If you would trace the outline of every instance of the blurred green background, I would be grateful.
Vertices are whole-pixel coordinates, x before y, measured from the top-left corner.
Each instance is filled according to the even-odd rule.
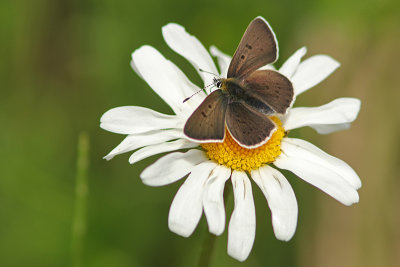
[[[77,148],[78,136],[83,130],[89,135],[89,193],[87,201],[87,231],[83,245],[83,266],[196,266],[207,227],[204,216],[192,237],[182,238],[170,232],[167,226],[169,206],[182,181],[165,187],[154,188],[143,185],[139,177],[140,171],[158,157],[151,158],[130,166],[127,153],[108,162],[101,159],[124,138],[99,128],[99,118],[109,108],[126,105],[140,105],[171,114],[170,109],[129,67],[130,52],[144,44],[153,45],[174,62],[195,82],[200,84],[200,80],[189,63],[169,49],[162,38],[161,27],[170,21],[182,24],[207,47],[214,45],[229,54],[233,53],[248,23],[257,15],[262,15],[269,21],[277,35],[280,48],[279,67],[297,48],[308,46],[308,55],[327,53],[342,63],[341,67],[325,81],[298,98],[297,105],[317,106],[342,96],[358,97],[363,101],[359,117],[350,130],[321,137],[310,129],[301,129],[290,134],[309,140],[331,154],[345,160],[357,171],[363,181],[359,203],[347,208],[294,176],[288,176],[299,203],[298,229],[294,237],[289,243],[277,241],[273,234],[268,206],[259,189],[253,185],[257,215],[257,232],[253,250],[246,262],[240,264],[226,254],[227,234],[217,237],[213,266],[400,266],[400,172],[399,65],[400,59],[399,2],[394,0],[339,1],[269,1],[263,0],[241,1],[232,0],[214,1],[155,0],[139,1],[93,0],[1,0],[0,5],[0,79],[0,258],[0,266],[71,266],[71,231],[74,212]],[[232,196],[228,202],[228,214],[232,209]]]

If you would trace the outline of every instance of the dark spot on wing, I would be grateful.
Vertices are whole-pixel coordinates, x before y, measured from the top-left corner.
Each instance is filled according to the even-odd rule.
[[[201,113],[204,118],[208,116],[203,112],[201,112]]]
[[[211,109],[212,107],[211,103],[210,105],[209,103],[208,108]]]
[[[244,59],[246,57],[243,55],[242,54],[241,59]]]

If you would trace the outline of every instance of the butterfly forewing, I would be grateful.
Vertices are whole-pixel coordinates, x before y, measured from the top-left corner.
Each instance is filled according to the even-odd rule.
[[[243,36],[229,66],[227,77],[242,78],[263,66],[274,62],[277,58],[277,42],[274,33],[266,21],[262,17],[257,17],[250,23]]]
[[[200,142],[213,141],[222,141],[225,136],[225,115],[227,107],[227,98],[225,94],[222,90],[216,90],[206,97],[206,98],[188,119],[184,127],[184,134],[190,138]]]
[[[279,73],[275,71],[271,70],[258,70],[249,75],[241,84],[245,92],[252,97],[256,98],[260,100],[273,109],[276,113],[285,114],[287,110],[293,102],[294,96],[293,88],[292,84],[286,77]]]
[[[255,111],[251,109],[246,105],[242,103],[237,102],[229,103],[226,113],[226,124],[229,131],[233,138],[242,146],[249,148],[254,148],[259,146],[265,143],[269,138],[276,128],[275,124],[265,115],[261,113]]]

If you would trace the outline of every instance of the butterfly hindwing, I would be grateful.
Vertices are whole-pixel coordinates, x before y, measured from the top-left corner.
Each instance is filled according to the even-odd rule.
[[[275,124],[265,115],[261,113],[255,111],[251,109],[245,104],[238,102],[233,102],[228,104],[228,107],[226,113],[226,124],[229,131],[232,137],[242,146],[249,148],[253,148],[261,145],[267,141],[276,128]]]
[[[276,113],[285,114],[287,110],[291,105],[293,101],[294,97],[293,87],[291,82],[284,76],[276,71],[270,70],[259,70],[254,72],[244,79],[241,85],[246,93],[250,96],[256,98],[260,100],[273,109]]]
[[[262,17],[257,17],[250,23],[243,36],[229,66],[227,77],[243,78],[259,68],[263,66],[274,62],[277,58],[277,53],[278,51],[276,38],[272,30],[266,21]]]
[[[206,97],[205,99],[199,106],[192,114],[186,122],[184,129],[184,134],[190,138],[195,140],[199,142],[214,141],[222,141],[225,136],[225,114],[227,107],[227,97],[225,93],[221,90],[216,90]]]

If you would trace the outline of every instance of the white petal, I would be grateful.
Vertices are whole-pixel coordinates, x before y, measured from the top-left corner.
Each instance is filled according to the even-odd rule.
[[[328,154],[320,149],[314,145],[302,139],[290,138],[283,139],[282,148],[285,152],[285,154],[297,157],[304,158],[308,160],[332,170],[337,173],[345,180],[356,189],[359,189],[361,186],[361,181],[359,177],[353,169],[346,163],[342,160]]]
[[[282,154],[278,157],[274,163],[279,168],[289,170],[307,182],[315,186],[345,205],[350,205],[359,201],[357,190],[361,185],[360,179],[351,167],[339,159],[329,155],[313,145],[303,140],[290,138],[285,138],[282,142]]]
[[[251,175],[253,179],[261,189],[266,198],[271,211],[272,221],[274,232],[277,239],[285,241],[289,241],[293,236],[296,231],[298,210],[297,201],[295,195],[291,186],[285,177],[277,170],[269,166],[264,166],[252,172]]]
[[[114,156],[134,150],[143,147],[156,144],[183,137],[182,130],[170,129],[172,130],[165,130],[153,131],[142,133],[129,135],[116,147],[107,155],[104,158],[107,160],[111,160]]]
[[[326,55],[316,55],[311,57],[300,63],[298,67],[291,80],[294,88],[294,92],[296,96],[300,94],[319,83],[329,76],[333,71],[337,69],[340,65],[337,61],[330,57]]]
[[[129,159],[129,163],[133,164],[145,158],[158,154],[177,150],[182,149],[197,147],[199,145],[198,144],[188,141],[184,139],[179,139],[174,141],[161,143],[147,146],[134,152]]]
[[[177,119],[175,115],[166,115],[147,108],[136,106],[124,106],[111,109],[104,113],[100,120],[100,127],[104,129],[115,133],[124,134],[129,134],[142,133],[147,131],[171,128],[174,128],[177,123]]]
[[[210,232],[216,235],[220,235],[223,233],[225,226],[225,211],[223,195],[225,183],[229,178],[231,173],[231,170],[219,164],[213,171],[210,175],[209,179],[206,182],[203,198],[204,213],[205,213],[209,227]]]
[[[186,32],[185,28],[180,25],[174,23],[170,23],[162,28],[162,33],[165,40],[169,47],[179,54],[184,57],[195,67],[199,74],[202,78],[206,85],[212,84],[214,76],[203,72],[200,72],[199,69],[200,68],[206,71],[217,74],[218,73],[215,65],[210,55],[205,48],[197,38],[193,36]]]
[[[330,126],[329,130],[335,130],[335,125],[339,126],[337,129],[342,129],[339,125],[345,124],[347,125],[355,120],[359,112],[361,103],[359,99],[353,98],[338,98],[324,105],[317,107],[298,107],[290,110],[284,121],[284,126],[285,130],[289,130],[307,126],[313,127],[319,132],[320,132],[318,127],[321,126],[322,133],[329,133],[324,130],[323,126],[327,125]]]
[[[195,149],[193,149],[186,152],[187,153],[177,152],[168,154],[159,159],[154,163],[146,168],[141,174],[140,176],[144,184],[152,186],[163,186],[174,182],[180,179],[189,173],[197,165],[203,162],[208,161],[208,159],[203,151]]]
[[[231,178],[232,180],[235,206],[230,220],[228,232],[228,254],[239,261],[244,261],[249,255],[253,245],[255,237],[256,222],[255,219],[255,209],[250,181],[249,180],[244,172],[234,171]]]
[[[303,47],[299,49],[290,57],[285,62],[279,70],[279,72],[289,78],[294,74],[298,67],[302,57],[306,54],[307,50],[306,47]]]
[[[258,69],[261,70],[276,70],[275,66],[271,64],[266,64],[268,65],[265,65]]]
[[[131,59],[130,64],[132,68],[139,77],[143,79],[143,77],[139,71],[139,70],[136,66],[133,60],[132,61]]]
[[[352,123],[345,123],[341,124],[323,125],[310,125],[310,127],[317,131],[320,134],[328,134],[339,131],[345,130],[350,128],[351,124]]]
[[[218,62],[220,70],[220,73],[222,77],[227,77],[227,74],[229,66],[231,61],[231,57],[228,55],[222,52],[217,48],[215,46],[211,46],[210,49],[210,53],[215,57],[217,57]]]
[[[190,82],[183,72],[170,61],[164,58],[157,50],[150,46],[145,45],[133,52],[132,55],[133,64],[137,69],[141,76],[149,85],[173,110],[177,114],[181,111],[184,99],[199,89],[197,86]],[[202,92],[198,93],[202,95]]]
[[[182,236],[187,237],[191,235],[199,222],[202,212],[202,198],[205,182],[208,178],[212,169],[218,165],[210,161],[209,161],[200,164],[196,166],[178,191],[171,205],[169,213],[168,223],[169,229],[173,232]]]

